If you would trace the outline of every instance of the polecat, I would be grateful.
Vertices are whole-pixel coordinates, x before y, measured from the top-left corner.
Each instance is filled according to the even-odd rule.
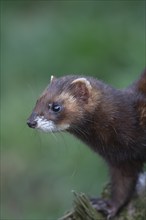
[[[146,161],[146,69],[139,80],[124,90],[118,90],[100,81],[90,77],[82,76],[66,76],[59,78],[51,77],[51,82],[37,101],[36,105],[32,113],[27,122],[28,127],[40,129],[46,132],[66,131],[74,135],[84,142],[103,157],[109,166],[112,187],[111,192],[111,199],[108,201],[104,201],[99,199],[91,201],[97,209],[103,212],[109,217],[114,217],[130,200],[134,192],[138,178],[138,176],[142,170],[143,166]]]

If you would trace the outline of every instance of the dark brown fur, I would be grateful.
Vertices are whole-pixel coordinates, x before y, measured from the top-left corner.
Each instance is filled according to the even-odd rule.
[[[106,161],[108,163],[111,176],[112,189],[110,201],[103,201],[104,206],[96,200],[96,208],[106,213],[110,217],[115,216],[122,207],[128,203],[132,196],[137,182],[139,173],[142,171],[143,165],[146,160],[146,71],[141,75],[140,79],[131,86],[124,90],[117,90],[91,77],[67,76],[57,79],[53,79],[50,85],[39,99],[34,109],[35,115],[43,115],[48,120],[52,120],[57,125],[69,123],[70,127],[66,130],[80,139],[103,157]],[[59,114],[55,114],[47,109],[48,103],[58,102],[63,106],[63,110]],[[34,121],[35,117],[31,115],[29,122]],[[84,78],[85,82],[81,79]]]

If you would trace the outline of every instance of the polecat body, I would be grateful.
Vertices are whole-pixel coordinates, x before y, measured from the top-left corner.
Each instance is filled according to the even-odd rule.
[[[76,136],[101,155],[105,159],[109,166],[111,177],[112,190],[111,195],[111,200],[102,202],[97,200],[93,202],[97,209],[103,211],[110,217],[114,217],[124,205],[128,203],[133,194],[138,178],[139,173],[142,171],[143,165],[146,160],[146,71],[141,75],[140,79],[131,86],[123,90],[118,90],[107,85],[102,82],[90,77],[78,76],[66,76],[57,79],[53,77],[49,85],[45,90],[37,102],[32,114],[28,120],[28,125],[33,128],[37,128],[47,132],[66,131]]]

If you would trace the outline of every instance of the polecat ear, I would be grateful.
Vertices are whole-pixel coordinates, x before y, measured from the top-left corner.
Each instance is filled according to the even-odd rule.
[[[55,81],[56,77],[55,78],[52,74],[50,80],[51,85],[54,81]]]
[[[91,87],[92,89],[90,82],[85,78],[78,78],[74,80],[71,84],[73,87],[72,86],[72,91],[75,97],[76,97],[85,102],[88,102],[88,100],[90,93]]]

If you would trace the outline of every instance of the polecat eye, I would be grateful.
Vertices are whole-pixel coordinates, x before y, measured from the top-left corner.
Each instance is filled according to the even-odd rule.
[[[62,108],[59,104],[55,104],[55,102],[52,106],[51,110],[52,108],[52,112],[53,111],[56,113],[60,112]]]

